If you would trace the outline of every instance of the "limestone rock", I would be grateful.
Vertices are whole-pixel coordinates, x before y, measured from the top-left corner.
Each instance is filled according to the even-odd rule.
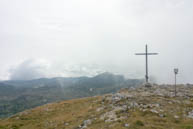
[[[188,113],[188,118],[192,118],[193,120],[193,109],[192,111]]]

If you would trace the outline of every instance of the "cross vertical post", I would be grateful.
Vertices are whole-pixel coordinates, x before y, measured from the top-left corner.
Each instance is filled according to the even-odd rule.
[[[177,93],[176,86],[176,77],[179,71],[178,68],[176,68],[174,69],[175,79],[175,92],[174,90],[175,94],[175,98]]]
[[[145,79],[146,77],[146,83],[148,83],[148,77],[149,79],[148,74],[148,48],[146,44],[146,74]]]
[[[134,55],[145,55],[146,59],[146,73],[145,78],[147,84],[149,79],[148,70],[148,56],[151,55],[158,55],[158,53],[149,53],[148,50],[148,45],[146,45],[145,48],[145,53],[137,53]]]
[[[175,98],[176,96],[176,73],[175,75]]]

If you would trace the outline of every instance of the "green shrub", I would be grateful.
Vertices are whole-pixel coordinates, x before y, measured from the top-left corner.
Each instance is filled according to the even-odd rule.
[[[144,126],[144,123],[142,121],[138,120],[134,123],[138,126]]]
[[[193,126],[189,125],[184,128],[186,129],[193,129]]]
[[[0,126],[0,129],[5,129],[5,127],[4,126]]]
[[[18,129],[20,128],[16,125],[12,125],[12,129]]]

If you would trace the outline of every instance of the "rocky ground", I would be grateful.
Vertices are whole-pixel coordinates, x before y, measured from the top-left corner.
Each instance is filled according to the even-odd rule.
[[[169,117],[174,120],[174,124],[184,120],[189,120],[192,122],[188,128],[193,128],[193,86],[189,85],[177,86],[177,94],[175,97],[174,88],[175,87],[168,85],[154,85],[150,88],[143,87],[137,88],[124,89],[117,93],[104,96],[102,100],[102,107],[98,108],[97,111],[100,111],[107,108],[110,108],[111,110],[102,115],[101,115],[100,119],[106,121],[104,122],[109,122],[120,121],[126,119],[132,118],[132,114],[136,112],[138,112],[143,116],[148,118],[149,115],[156,116],[159,118],[164,118],[162,119]],[[153,121],[146,121],[145,119],[146,126],[149,125],[150,127],[154,124]],[[128,123],[124,125],[129,128],[130,123]]]
[[[117,93],[113,94],[109,94],[99,97],[95,97],[61,102],[42,106],[35,109],[29,110],[18,114],[12,117],[5,120],[0,120],[0,129],[37,129],[35,128],[44,129],[127,129],[167,129],[193,129],[193,85],[181,85],[177,86],[177,96],[174,96],[174,86],[168,85],[154,85],[149,88],[143,86],[136,88],[122,89]]]

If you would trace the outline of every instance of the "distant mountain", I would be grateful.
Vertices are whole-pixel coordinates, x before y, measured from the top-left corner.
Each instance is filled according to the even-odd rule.
[[[139,85],[143,83],[143,80],[131,79],[126,79],[122,76],[120,75],[116,75],[109,73],[104,73],[98,75],[94,77],[84,77],[66,78],[60,77],[48,79],[49,78],[44,78],[33,80],[29,80],[25,81],[21,80],[16,80],[4,81],[0,82],[0,117],[6,117],[22,111],[26,109],[32,108],[38,106],[52,102],[71,99],[78,98],[93,96],[100,95],[108,93],[113,93],[121,89],[121,88],[125,88]]]

